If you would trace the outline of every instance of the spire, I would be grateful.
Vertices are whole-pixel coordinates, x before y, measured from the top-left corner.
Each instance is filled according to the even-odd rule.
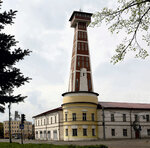
[[[69,20],[71,23],[71,27],[75,28],[74,29],[74,34],[73,49],[72,53],[71,66],[69,83],[69,87],[68,91],[71,92],[86,91],[93,92],[92,77],[90,62],[89,48],[88,41],[87,28],[91,20],[92,13],[88,13],[80,11],[74,11]]]

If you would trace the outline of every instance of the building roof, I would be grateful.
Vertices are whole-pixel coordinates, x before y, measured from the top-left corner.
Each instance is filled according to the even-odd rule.
[[[104,108],[117,109],[117,108],[120,109],[140,109],[145,110],[150,109],[150,104],[144,103],[132,103],[118,102],[100,102],[99,101],[98,106],[99,109],[103,107]]]
[[[40,117],[41,116],[51,113],[59,111],[62,111],[62,107],[57,107],[59,108],[55,108],[53,109],[42,113],[34,116],[32,118]]]

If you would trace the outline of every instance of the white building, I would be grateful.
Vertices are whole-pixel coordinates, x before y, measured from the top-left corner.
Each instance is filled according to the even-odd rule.
[[[62,129],[63,131],[62,124],[63,124],[62,117],[63,117],[62,114],[62,108],[60,107],[58,108],[56,108],[52,110],[42,113],[33,117],[34,119],[35,117],[35,139],[46,140],[63,140],[62,131],[63,133]]]
[[[150,104],[130,103],[105,102],[99,102],[97,108],[97,120],[98,128],[97,135],[97,139],[108,139],[127,138],[131,138],[129,139],[136,138],[146,138],[150,137]],[[64,140],[64,132],[65,126],[63,125],[64,121],[63,116],[63,112],[61,107],[54,109],[40,114],[33,117],[35,120],[35,138],[38,140]]]
[[[150,104],[130,103],[125,103],[107,102],[100,102],[98,106],[98,126],[99,126],[98,130],[99,136],[98,138],[102,139],[115,138],[141,138],[150,137]]]

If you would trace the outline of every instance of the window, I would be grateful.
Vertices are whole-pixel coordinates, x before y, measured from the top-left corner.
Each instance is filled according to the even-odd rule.
[[[49,118],[47,118],[47,124],[49,124]]]
[[[75,121],[76,121],[76,113],[72,113],[72,120]]]
[[[88,50],[88,46],[89,45],[85,44],[85,50]]]
[[[84,56],[82,56],[82,60],[84,61]]]
[[[55,117],[55,124],[56,122],[56,115]]]
[[[149,122],[150,121],[149,116],[150,115],[146,115],[146,121]]]
[[[78,80],[79,79],[76,79],[76,83],[77,89],[79,87]]]
[[[147,129],[147,135],[150,136],[150,129]]]
[[[84,61],[82,61],[82,67],[84,67]]]
[[[45,122],[45,118],[44,121],[44,126],[46,123]]]
[[[51,125],[52,123],[52,116],[51,118]]]
[[[115,129],[111,129],[111,135],[114,136],[115,136]]]
[[[78,67],[80,67],[80,61],[78,61]]]
[[[111,121],[114,122],[115,121],[114,114],[111,114]]]
[[[79,32],[78,37],[81,38],[81,32],[79,30],[78,34]]]
[[[41,120],[41,126],[42,124],[42,118]]]
[[[123,114],[123,122],[126,122],[126,114]]]
[[[44,131],[44,138],[46,138],[46,131]]]
[[[94,118],[94,113],[91,114],[92,121],[96,120]]]
[[[83,136],[87,136],[87,129],[85,128],[83,128]]]
[[[78,44],[78,50],[80,50],[80,41]]]
[[[81,49],[84,50],[84,43],[81,43]]]
[[[68,136],[68,129],[66,129],[66,136]]]
[[[72,136],[77,136],[77,129],[72,129]]]
[[[86,62],[86,66],[88,69],[88,62]]]
[[[67,121],[67,113],[65,113],[65,121]]]
[[[89,80],[89,89],[91,89],[91,80],[89,78],[88,82]]]
[[[127,129],[123,129],[123,136],[127,136]]]
[[[95,129],[92,129],[92,136],[95,136]]]
[[[135,114],[135,121],[138,121],[138,116],[139,115]]]
[[[42,131],[40,131],[40,138],[42,138]]]
[[[83,121],[86,121],[86,113],[83,113]]]

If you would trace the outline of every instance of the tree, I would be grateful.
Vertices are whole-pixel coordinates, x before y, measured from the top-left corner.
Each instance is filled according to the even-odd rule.
[[[13,20],[15,17],[17,11],[9,10],[11,11],[5,12],[7,11],[0,13],[0,112],[4,112],[5,108],[6,107],[4,107],[6,103],[17,103],[22,101],[27,97],[20,94],[16,95],[13,95],[14,89],[19,87],[25,84],[25,82],[29,82],[30,78],[29,77],[25,77],[21,72],[19,68],[16,67],[16,63],[24,59],[25,56],[29,55],[31,51],[27,50],[29,49],[22,50],[21,48],[17,48],[16,45],[18,43],[15,39],[13,35],[3,33],[2,31],[6,25],[11,25],[14,23]],[[0,7],[1,5],[2,1],[1,3],[0,1]]]
[[[123,60],[125,56],[128,51],[133,51],[137,52],[135,57],[145,59],[148,55],[148,47],[150,44],[150,34],[149,30],[150,22],[150,0],[118,0],[118,5],[116,9],[103,8],[101,12],[96,12],[93,16],[94,19],[90,26],[99,26],[104,20],[108,26],[109,25],[108,29],[113,33],[118,33],[123,29],[124,29],[126,33],[126,37],[123,39],[122,43],[119,44],[116,49],[116,53],[112,58],[111,62],[116,63]],[[144,46],[139,43],[139,38],[143,40],[145,44]],[[142,39],[139,33],[139,32],[142,32]]]

